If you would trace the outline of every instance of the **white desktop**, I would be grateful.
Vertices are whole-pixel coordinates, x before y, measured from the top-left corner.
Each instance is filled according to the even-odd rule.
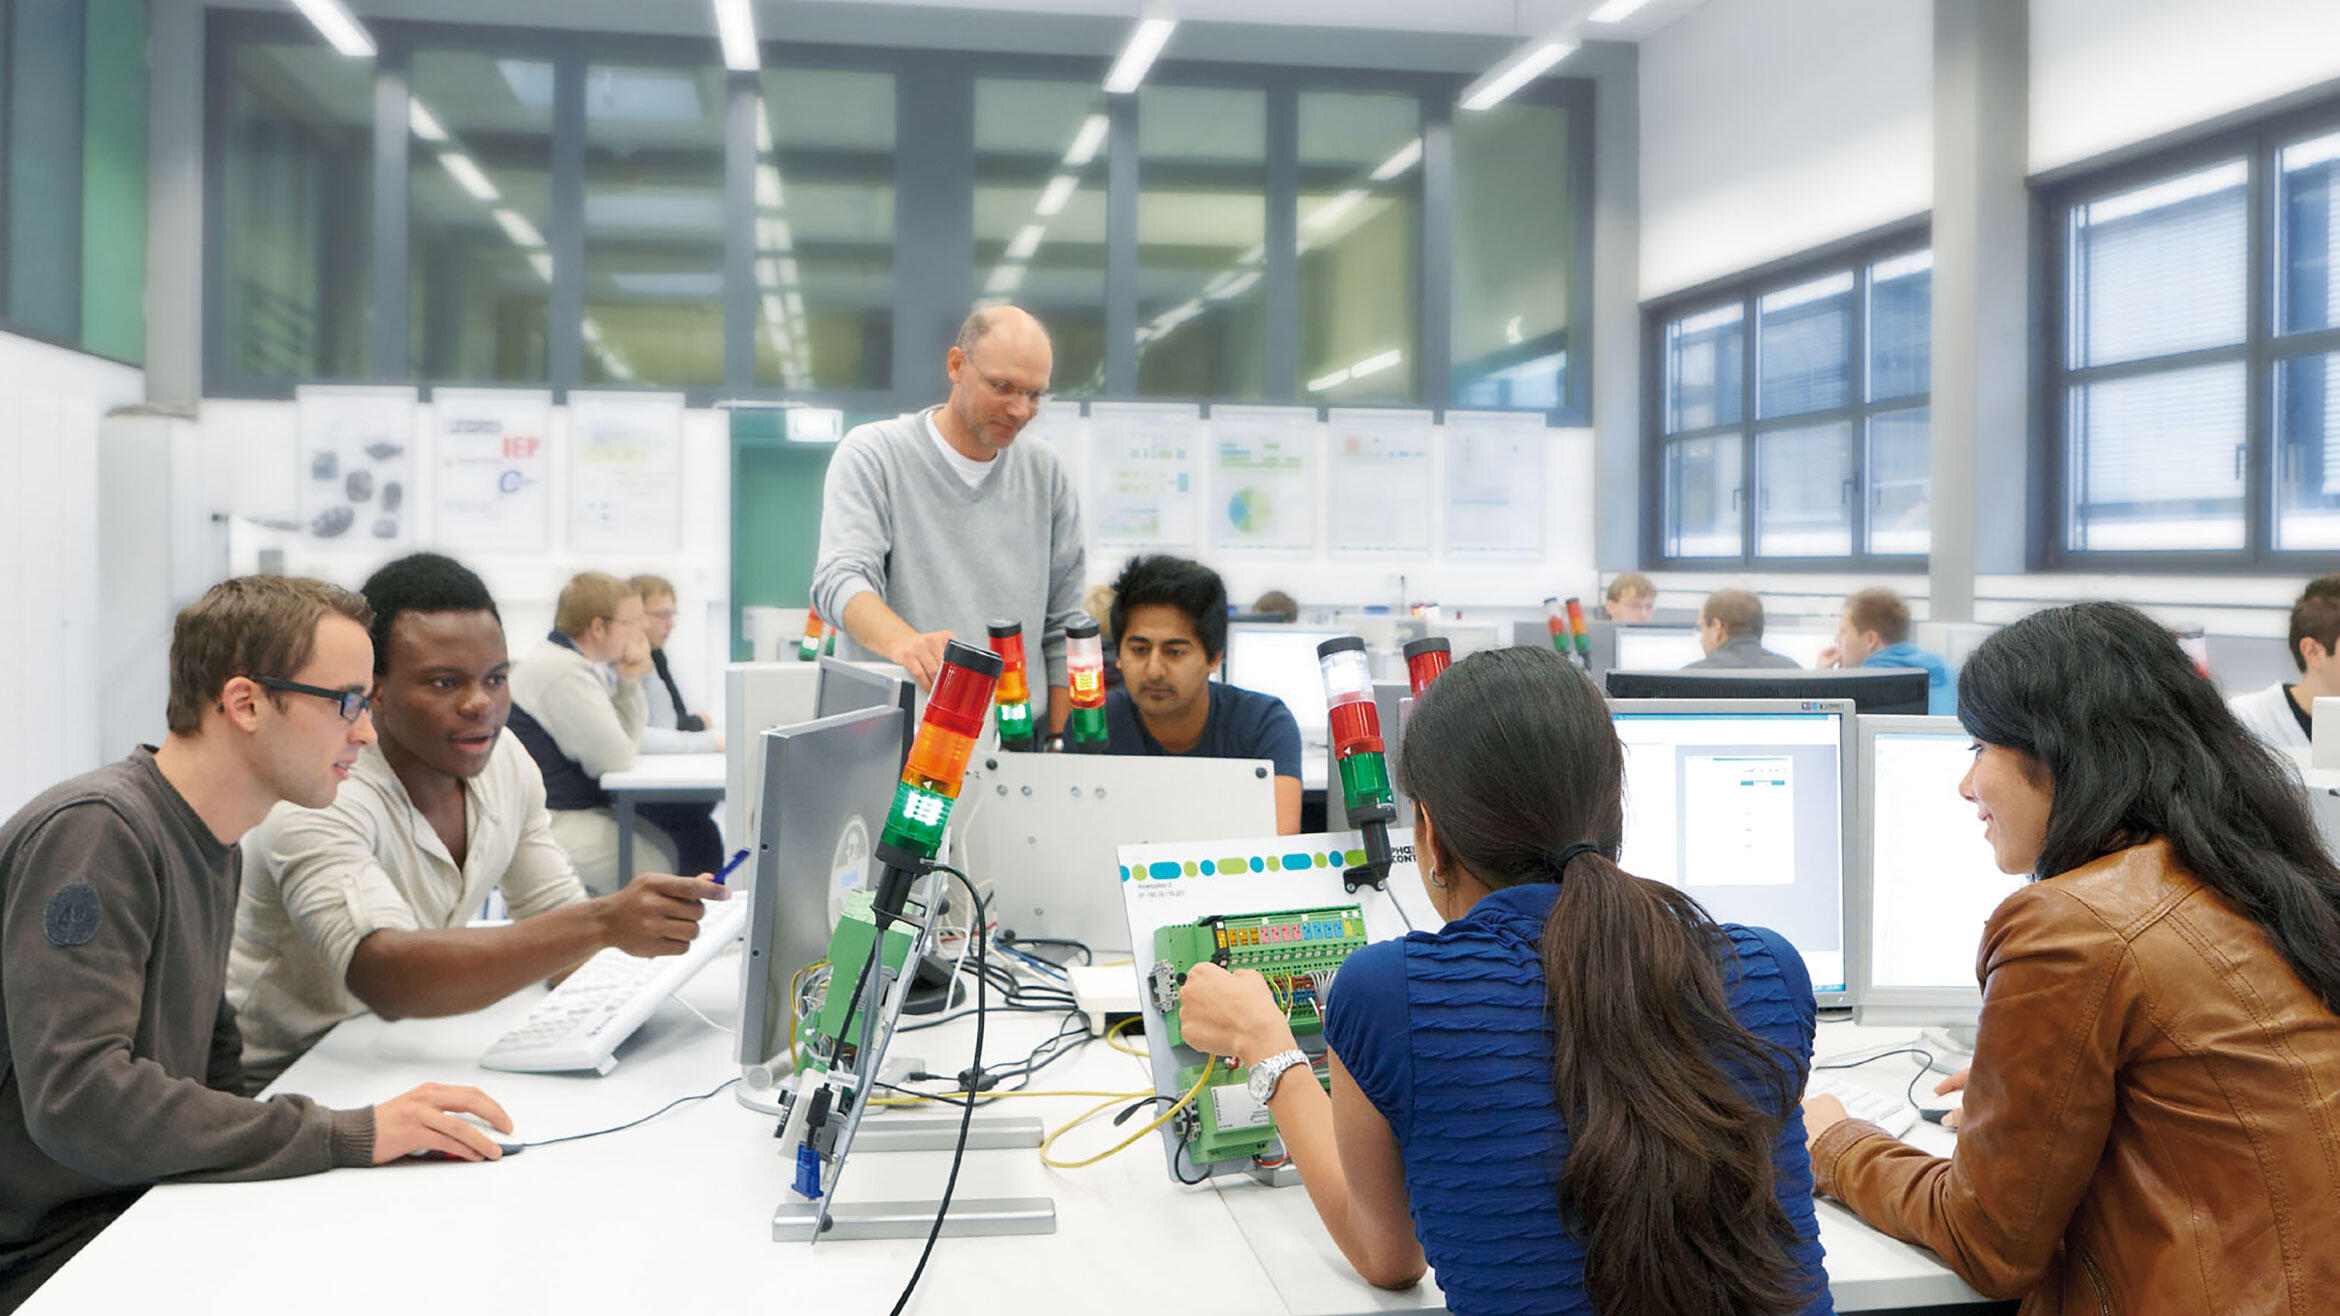
[[[1850,700],[1618,700],[1611,703],[1612,718],[1625,752],[1625,815],[1621,867],[1693,894],[1717,920],[1772,928],[1803,954],[1819,1004],[1844,1005],[1848,996],[1843,894],[1851,795],[1846,778],[1852,757],[1854,708]]]
[[[1298,723],[1302,754],[1302,783],[1305,790],[1326,789],[1329,754],[1329,717],[1317,647],[1321,642],[1351,634],[1342,630],[1307,628],[1287,624],[1245,624],[1231,625],[1226,656],[1227,681],[1241,688],[1272,695],[1283,701]]]
[[[1863,802],[1862,855],[1848,899],[1855,956],[1855,1019],[1865,1024],[1935,1027],[1971,1027],[1982,1005],[1975,966],[1984,925],[1991,914],[2025,879],[1999,871],[1973,806],[1958,795],[1959,784],[1972,762],[1972,738],[1954,717],[1863,716],[1859,724],[1859,759]]]

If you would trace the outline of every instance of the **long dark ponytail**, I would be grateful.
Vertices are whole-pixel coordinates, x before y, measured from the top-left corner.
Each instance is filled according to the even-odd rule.
[[[1687,1311],[1763,1315],[1801,1311],[1814,1299],[1791,1254],[1797,1235],[1774,1193],[1772,1153],[1802,1079],[1794,1061],[1741,1025],[1729,1009],[1725,963],[1734,962],[1727,938],[1695,900],[1670,887],[1626,874],[1610,860],[1622,835],[1622,752],[1603,699],[1586,678],[1549,649],[1527,647],[1482,652],[1453,667],[1425,692],[1408,725],[1400,754],[1401,783],[1430,819],[1437,868],[1466,870],[1491,888],[1554,880],[1554,857],[1578,840],[1601,847],[1568,863],[1540,945],[1554,1036],[1554,1094],[1571,1139],[1559,1186],[1562,1217],[1586,1249],[1585,1284],[1604,1316],[1676,1316]]]
[[[2020,752],[2043,766],[2053,789],[2037,876],[2054,877],[2126,847],[2166,838],[2179,865],[2254,921],[2311,992],[2340,1013],[2340,870],[2328,854],[2288,766],[2244,728],[2163,627],[2133,608],[2112,603],[2086,603],[2039,612],[1992,635],[1970,657],[1960,678],[1959,718],[1976,739]]]

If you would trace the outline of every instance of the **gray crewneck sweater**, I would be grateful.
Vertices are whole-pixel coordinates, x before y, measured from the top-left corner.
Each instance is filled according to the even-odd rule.
[[[947,630],[960,640],[982,647],[990,619],[1021,620],[1035,687],[1065,685],[1064,628],[1079,611],[1086,562],[1078,504],[1072,483],[1053,451],[1029,438],[1012,444],[994,459],[995,470],[971,489],[936,451],[922,414],[858,426],[843,439],[828,469],[812,600],[822,617],[841,627],[846,603],[868,590],[919,631]],[[845,657],[876,658],[847,638]],[[1036,715],[1043,712],[1046,691],[1032,691]]]

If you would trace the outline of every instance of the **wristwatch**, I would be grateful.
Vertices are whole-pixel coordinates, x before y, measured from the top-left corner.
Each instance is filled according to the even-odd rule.
[[[1280,1080],[1286,1071],[1295,1066],[1306,1067],[1309,1062],[1305,1053],[1295,1047],[1266,1058],[1250,1067],[1247,1083],[1248,1094],[1260,1105],[1265,1106],[1272,1097]]]

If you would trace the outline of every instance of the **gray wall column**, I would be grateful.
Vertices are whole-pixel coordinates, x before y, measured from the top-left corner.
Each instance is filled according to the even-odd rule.
[[[2029,465],[2027,405],[2030,239],[2027,163],[2028,0],[1968,0],[1934,6],[1934,176],[1932,314],[1930,616],[1937,621],[1973,621],[1977,574],[2020,573],[2025,568]]]
[[[1641,327],[1638,278],[1639,180],[1638,47],[1604,46],[1595,85],[1593,165],[1592,322],[1588,329],[1571,324],[1571,344],[1591,342],[1591,413],[1594,432],[1594,560],[1598,571],[1613,572],[1639,567],[1642,553],[1643,465]]]
[[[384,380],[408,379],[419,364],[410,360],[408,264],[409,217],[410,73],[406,51],[384,51],[377,60],[375,84],[375,129],[372,196],[373,283],[367,356],[369,374]]]
[[[148,400],[158,405],[191,406],[201,398],[203,383],[203,281],[205,9],[191,4],[149,5],[148,174],[145,365]]]
[[[898,121],[894,264],[896,292],[891,386],[906,407],[929,405],[947,390],[943,361],[975,297],[974,258],[969,236],[973,231],[974,147],[971,71],[960,61],[924,56],[903,66],[897,86]]]
[[[1131,94],[1108,96],[1109,132],[1108,176],[1105,394],[1115,397],[1133,397],[1137,391],[1138,363],[1135,339],[1139,290],[1139,266],[1137,214],[1139,193],[1137,96]]]

